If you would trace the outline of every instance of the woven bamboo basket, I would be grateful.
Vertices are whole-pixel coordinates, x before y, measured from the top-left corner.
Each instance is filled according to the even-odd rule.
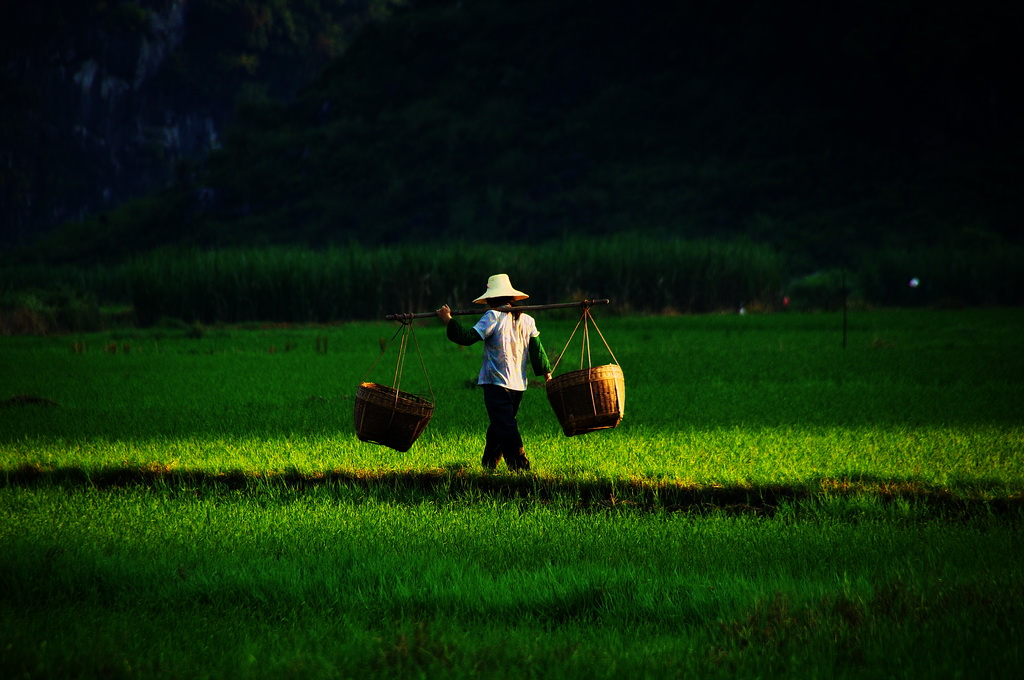
[[[571,436],[603,429],[614,428],[620,423],[624,412],[625,391],[624,378],[621,368],[616,363],[569,372],[558,376],[547,383],[546,391],[548,399],[562,427],[565,436]]]
[[[358,387],[354,410],[354,419],[357,436],[359,440],[383,445],[400,452],[408,451],[425,429],[432,416],[434,407],[433,403],[419,396],[374,383],[364,382]]]

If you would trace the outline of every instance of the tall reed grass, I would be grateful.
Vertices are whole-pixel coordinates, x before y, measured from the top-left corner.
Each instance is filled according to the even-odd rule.
[[[912,251],[886,250],[863,262],[859,268],[858,276],[863,296],[877,304],[902,307],[931,305],[952,306],[1004,305],[1017,306],[1024,304],[1024,269],[1019,264],[1024,261],[1024,249],[997,243],[982,246],[953,250],[946,247],[932,246]],[[917,279],[916,285],[910,286],[910,279]]]
[[[536,245],[422,244],[373,249],[356,244],[319,251],[282,247],[240,250],[166,250],[148,253],[109,268],[24,268],[6,273],[6,287],[59,283],[93,291],[102,299],[132,303],[140,325],[150,325],[165,317],[208,323],[259,320],[310,322],[375,318],[390,312],[432,309],[444,303],[464,305],[481,292],[488,275],[505,270],[538,301],[558,301],[586,297],[614,297],[619,309],[653,312],[669,311],[702,312],[735,307],[748,300],[770,305],[780,297],[785,278],[783,258],[768,247],[738,242],[663,240],[622,236],[599,240],[567,239]]]
[[[251,251],[166,251],[137,258],[127,266],[133,303],[140,322],[145,326],[164,316],[206,322],[233,322],[256,319],[304,322],[375,318],[391,312],[430,310],[443,304],[466,305],[483,290],[488,275],[507,270],[515,282],[540,302],[613,295],[621,308],[649,311],[675,310],[693,312],[736,307],[745,300],[758,300],[769,306],[780,294],[783,283],[782,259],[768,248],[746,243],[733,243],[642,240],[620,237],[592,242],[572,238],[538,246],[474,245],[458,243],[440,247],[422,245],[372,249],[357,245],[318,252],[281,248]]]
[[[984,245],[960,250],[936,247],[914,251],[887,250],[864,256],[843,271],[795,272],[785,253],[748,241],[687,240],[623,234],[594,240],[574,237],[529,244],[413,243],[391,247],[337,246],[322,250],[280,246],[246,249],[168,249],[144,253],[120,264],[49,267],[42,265],[7,267],[0,273],[0,293],[59,287],[95,296],[103,304],[131,304],[138,324],[148,326],[169,318],[209,324],[260,321],[312,323],[380,318],[387,313],[431,310],[445,303],[465,307],[481,292],[489,274],[504,271],[537,302],[559,302],[592,297],[612,297],[617,313],[698,313],[781,308],[785,299],[802,309],[838,308],[847,295],[860,304],[889,306],[1024,305],[1024,274],[1017,265],[1024,257],[1020,246]]]

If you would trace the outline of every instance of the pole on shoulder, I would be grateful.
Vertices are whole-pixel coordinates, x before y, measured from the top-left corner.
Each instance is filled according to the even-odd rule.
[[[610,304],[610,299],[596,299],[592,300],[583,300],[578,302],[537,305],[506,306],[494,308],[481,308],[465,310],[454,310],[450,312],[452,316],[471,315],[479,315],[491,309],[507,312],[520,311],[537,311],[578,307],[586,309],[596,305]],[[385,320],[394,320],[407,323],[415,319],[431,318],[436,316],[436,312],[423,312],[419,313],[399,313],[386,315]]]

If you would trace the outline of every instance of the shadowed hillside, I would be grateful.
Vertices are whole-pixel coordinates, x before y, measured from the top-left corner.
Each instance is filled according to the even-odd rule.
[[[6,3],[0,13],[0,247],[29,241],[67,220],[79,220],[93,212],[112,210],[129,199],[147,195],[186,175],[192,163],[217,147],[239,101],[290,100],[297,90],[315,78],[330,59],[343,53],[352,37],[367,23],[384,20],[397,0],[74,0],[35,0]]]
[[[1021,147],[1016,114],[1007,96],[1013,51],[1005,18],[978,5],[968,15],[916,0],[864,2],[825,9],[812,3],[630,3],[580,0],[526,0],[519,2],[423,2],[363,32],[359,40],[290,106],[262,105],[245,109],[219,152],[172,190],[66,232],[55,243],[78,254],[95,250],[107,256],[174,242],[207,246],[295,243],[317,246],[354,240],[382,244],[453,237],[498,241],[631,231],[687,237],[748,237],[790,252],[809,263],[830,264],[878,247],[944,243],[959,246],[1016,238],[1019,216],[1011,163]]]

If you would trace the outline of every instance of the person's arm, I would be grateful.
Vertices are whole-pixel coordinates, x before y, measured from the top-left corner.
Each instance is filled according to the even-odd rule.
[[[465,328],[456,320],[451,315],[449,305],[445,305],[437,310],[436,314],[446,325],[446,334],[448,339],[457,344],[468,346],[476,343],[482,340],[478,332],[473,328]]]
[[[530,338],[529,347],[529,353],[531,362],[535,375],[539,376],[543,375],[547,381],[551,380],[551,374],[552,368],[548,357],[539,338],[535,336]]]
[[[447,325],[446,332],[448,339],[460,345],[467,346],[480,342],[482,339],[478,332],[472,327],[467,328],[462,326],[456,319],[452,318]]]

